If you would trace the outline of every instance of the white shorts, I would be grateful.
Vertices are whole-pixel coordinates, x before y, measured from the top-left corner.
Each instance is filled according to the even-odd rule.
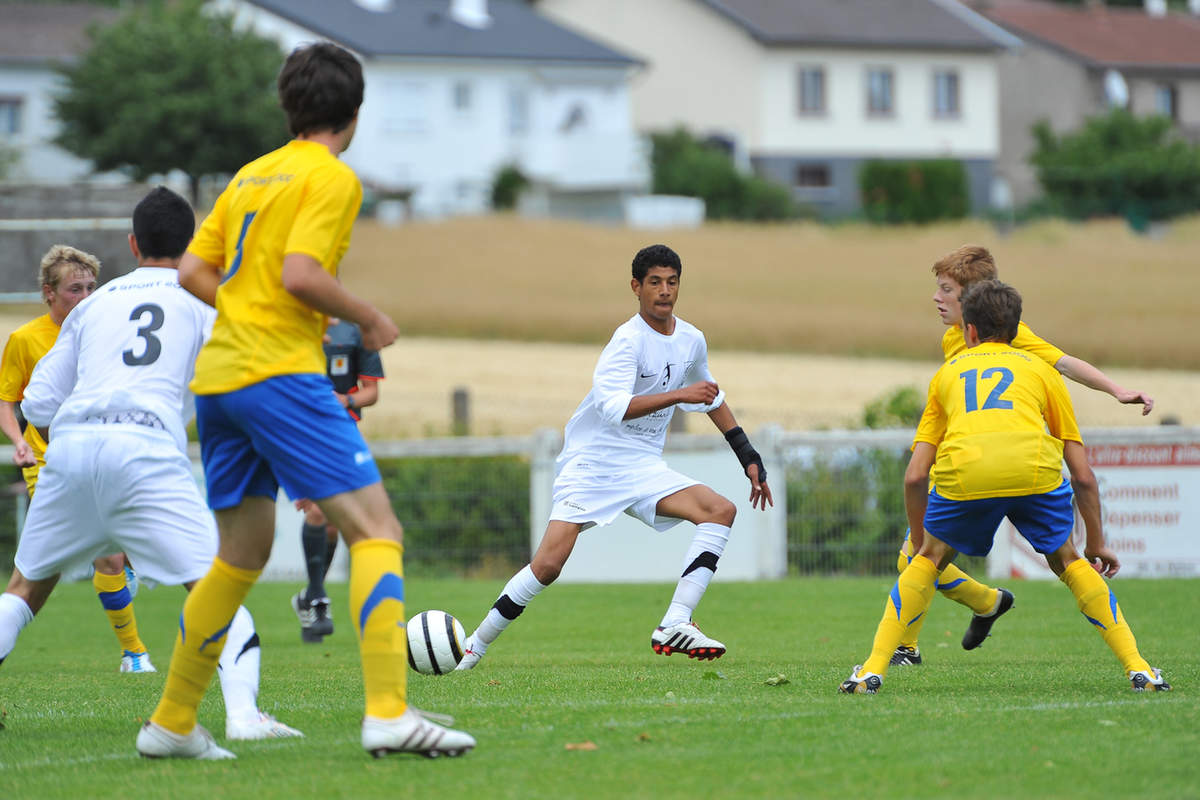
[[[670,529],[680,522],[678,518],[661,516],[656,513],[656,505],[663,498],[700,482],[672,470],[661,459],[626,465],[601,464],[580,455],[561,467],[553,485],[553,504],[550,519],[581,524],[585,530],[595,525],[606,525],[624,512],[661,532]]]
[[[83,424],[60,427],[50,443],[14,558],[16,567],[29,579],[40,580],[84,566],[99,556],[125,552],[144,585],[177,585],[203,578],[217,553],[218,539],[214,519],[201,497],[189,460],[179,449],[170,433],[135,425]]]

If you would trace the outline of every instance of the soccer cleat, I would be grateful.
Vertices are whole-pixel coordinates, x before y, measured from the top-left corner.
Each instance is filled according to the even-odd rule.
[[[853,669],[850,677],[839,685],[839,692],[850,694],[875,694],[880,690],[882,683],[882,677],[874,673],[868,673],[862,676],[857,675],[862,665],[856,665]]]
[[[990,634],[990,630],[997,619],[1012,608],[1014,601],[1014,594],[1003,588],[998,588],[998,605],[995,611],[988,615],[974,614],[962,639],[962,647],[966,650],[972,650],[979,646]]]
[[[124,566],[124,572],[126,583],[126,587],[129,593],[131,599],[136,597],[139,587],[139,582],[137,574],[129,565]]]
[[[210,733],[198,723],[189,734],[183,735],[172,732],[148,720],[139,731],[135,747],[144,758],[184,758],[204,760],[235,759],[235,754],[218,746]]]
[[[918,665],[922,663],[922,658],[918,647],[911,647],[900,645],[896,650],[891,658],[889,663],[893,666],[902,665]]]
[[[453,757],[464,754],[475,746],[475,739],[467,733],[442,726],[425,718],[421,713],[410,707],[400,717],[393,719],[383,719],[367,716],[363,719],[361,740],[363,748],[376,759],[390,753],[412,753],[431,758],[443,756]]]
[[[329,615],[330,601],[327,597],[309,601],[305,598],[305,592],[300,592],[292,598],[291,604],[300,622],[301,628],[302,641],[312,643],[320,643],[325,636],[333,633],[333,622]]]
[[[124,649],[119,671],[122,673],[153,673],[158,671],[151,662],[148,653],[144,651],[137,653]]]
[[[480,662],[485,653],[484,649],[480,649],[475,640],[474,635],[470,635],[467,639],[464,645],[462,657],[456,666],[454,671],[464,671],[472,669]]]
[[[655,653],[668,656],[675,652],[686,653],[691,659],[710,660],[717,659],[727,651],[724,644],[705,635],[692,621],[663,627],[659,625],[652,634],[651,643]]]
[[[277,720],[271,715],[258,710],[255,716],[244,719],[227,718],[226,729],[226,738],[230,740],[255,740],[298,737],[303,738],[303,733]]]
[[[1160,669],[1152,668],[1150,672],[1144,671],[1129,671],[1129,677],[1134,691],[1171,691],[1171,685],[1162,678]]]

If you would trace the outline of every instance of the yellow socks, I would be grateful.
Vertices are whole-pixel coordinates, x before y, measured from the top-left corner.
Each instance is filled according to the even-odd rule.
[[[364,684],[366,712],[368,716],[385,719],[396,718],[406,711],[407,637],[405,625],[402,547],[395,541],[384,539],[367,539],[350,546],[350,609],[354,626],[359,638]]]
[[[218,557],[214,561],[209,573],[195,585],[186,600],[180,620],[180,626],[163,695],[151,718],[153,722],[175,733],[188,734],[196,724],[198,705],[212,678],[224,645],[228,629],[236,612],[260,574],[262,570],[245,570],[230,565]]]
[[[938,573],[936,565],[927,558],[919,555],[914,557],[899,577],[886,602],[883,615],[876,632],[871,654],[863,666],[860,675],[869,672],[884,676],[887,671],[891,657],[902,638],[913,623],[923,618],[931,602]]]
[[[969,608],[975,613],[985,615],[990,613],[995,609],[999,594],[998,590],[977,581],[951,562],[939,575],[935,587],[944,596]],[[918,637],[925,620],[924,615],[906,630],[899,645],[916,649],[918,645]],[[904,571],[912,557],[911,539],[906,538],[900,553],[897,566],[900,573]]]
[[[124,573],[109,575],[96,571],[93,575],[93,585],[106,614],[123,650],[133,653],[146,653],[146,648],[139,636],[131,596],[128,590]]]
[[[1136,641],[1125,620],[1115,597],[1104,580],[1085,559],[1078,559],[1067,566],[1060,577],[1076,598],[1078,607],[1087,620],[1096,626],[1105,642],[1115,654],[1127,674],[1132,670],[1151,671],[1151,667],[1139,653]]]

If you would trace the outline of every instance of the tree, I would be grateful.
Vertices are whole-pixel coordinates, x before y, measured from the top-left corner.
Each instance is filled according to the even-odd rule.
[[[91,160],[98,171],[123,170],[137,180],[179,169],[189,176],[194,203],[201,176],[233,172],[247,161],[282,144],[287,138],[286,122],[276,98],[275,80],[284,56],[276,43],[251,33],[234,30],[231,17],[206,13],[197,0],[175,3],[154,2],[141,5],[113,25],[89,30],[90,48],[81,59],[60,69],[66,89],[54,102],[62,128],[56,142],[78,156]]]
[[[1173,131],[1171,121],[1164,116],[1139,117],[1119,108],[1105,115],[1089,119],[1081,129],[1058,137],[1044,120],[1033,127],[1036,148],[1030,159],[1048,199],[1069,217],[1078,218],[1107,215],[1124,215],[1136,229],[1149,220],[1163,219],[1200,210],[1200,147],[1187,143]]]

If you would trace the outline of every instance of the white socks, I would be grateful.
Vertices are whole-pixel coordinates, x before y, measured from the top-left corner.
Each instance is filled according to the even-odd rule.
[[[239,606],[231,622],[224,647],[218,662],[218,673],[225,702],[227,718],[241,720],[256,718],[258,714],[257,699],[259,684],[261,649],[252,616],[244,606]]]
[[[688,622],[706,590],[716,570],[718,561],[729,539],[730,527],[715,523],[702,523],[697,526],[696,534],[684,560],[684,569],[668,609],[661,622],[662,627]]]
[[[507,626],[521,614],[532,599],[546,587],[535,578],[530,565],[527,565],[508,581],[501,594],[475,632],[471,635],[473,651],[481,654],[485,652],[488,645],[494,641]]]
[[[32,620],[34,615],[24,599],[14,594],[4,592],[0,597],[0,663],[14,649],[20,631]]]

